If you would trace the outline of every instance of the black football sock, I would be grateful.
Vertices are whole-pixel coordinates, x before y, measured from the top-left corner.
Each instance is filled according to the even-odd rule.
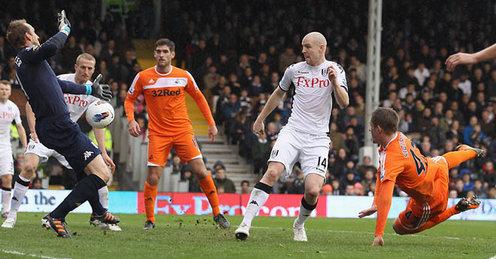
[[[86,201],[90,201],[89,202],[93,209],[93,213],[100,215],[106,212],[99,202],[98,188],[99,189],[106,185],[102,179],[95,175],[92,174],[86,177],[77,184],[76,185],[73,190],[56,209],[51,212],[50,216],[54,218],[65,218],[68,213],[76,208]]]

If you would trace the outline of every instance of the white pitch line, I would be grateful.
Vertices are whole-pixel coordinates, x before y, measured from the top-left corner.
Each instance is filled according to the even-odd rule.
[[[62,258],[47,256],[44,255],[28,254],[18,251],[12,250],[1,249],[0,251],[6,254],[18,255],[23,256],[39,258],[48,259],[71,259],[69,258]]]
[[[490,258],[488,259],[496,259],[496,255]]]

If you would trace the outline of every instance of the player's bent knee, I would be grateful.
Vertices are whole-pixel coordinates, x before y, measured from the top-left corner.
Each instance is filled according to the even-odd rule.
[[[101,155],[97,155],[86,167],[85,170],[89,171],[91,174],[95,174],[96,175],[103,180],[103,181],[108,182],[112,176],[112,175],[111,171],[105,163]]]
[[[12,179],[12,175],[8,174],[1,176],[2,185],[3,187],[7,187],[9,188],[11,187]]]
[[[156,174],[149,174],[147,178],[147,182],[151,185],[157,185],[159,180],[159,176]]]
[[[278,179],[279,175],[279,172],[277,170],[269,168],[264,175],[263,178],[265,178],[264,180],[270,184],[274,184]]]
[[[305,193],[310,196],[314,197],[314,198],[319,196],[321,187],[309,187],[311,188],[306,188]]]
[[[34,176],[37,168],[38,167],[32,164],[28,163],[23,166],[23,169],[20,174],[23,177],[27,179],[32,179]]]

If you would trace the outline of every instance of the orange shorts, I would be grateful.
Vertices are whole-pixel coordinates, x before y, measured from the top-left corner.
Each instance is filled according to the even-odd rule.
[[[395,227],[399,227],[407,231],[415,230],[431,218],[436,216],[446,210],[448,202],[449,178],[449,172],[448,165],[445,159],[441,157],[436,157],[432,160],[437,163],[436,177],[434,180],[433,193],[429,202],[420,202],[411,198],[405,210],[401,212],[395,223]]]
[[[148,166],[157,166],[164,167],[170,152],[171,148],[174,148],[177,154],[182,162],[188,162],[194,159],[203,157],[200,151],[195,137],[193,133],[186,133],[174,136],[167,136],[149,135],[148,158]]]

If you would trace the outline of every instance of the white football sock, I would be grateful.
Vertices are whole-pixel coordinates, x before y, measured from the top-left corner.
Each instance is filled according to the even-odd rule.
[[[257,214],[260,208],[264,205],[267,200],[269,196],[269,193],[255,187],[252,191],[250,197],[249,201],[246,208],[245,213],[243,220],[241,224],[245,224],[251,227],[251,223],[253,219]]]
[[[14,185],[13,194],[13,198],[12,196],[11,203],[10,214],[11,214],[15,215],[18,211],[28,189],[28,186],[26,186],[16,181]],[[20,177],[21,178],[20,180],[27,184],[29,184],[29,180],[27,181],[23,181],[26,180]]]
[[[103,187],[98,190],[100,205],[101,203],[102,207],[108,210],[109,196],[108,198],[109,192],[108,187],[106,186]]]
[[[302,201],[300,207],[299,215],[297,218],[296,225],[301,226],[303,226],[306,220],[311,214],[312,212],[315,208],[317,204],[313,205],[309,205],[302,197]]]
[[[10,211],[10,207],[11,191],[10,189],[2,187],[2,208],[1,213],[3,214]]]

